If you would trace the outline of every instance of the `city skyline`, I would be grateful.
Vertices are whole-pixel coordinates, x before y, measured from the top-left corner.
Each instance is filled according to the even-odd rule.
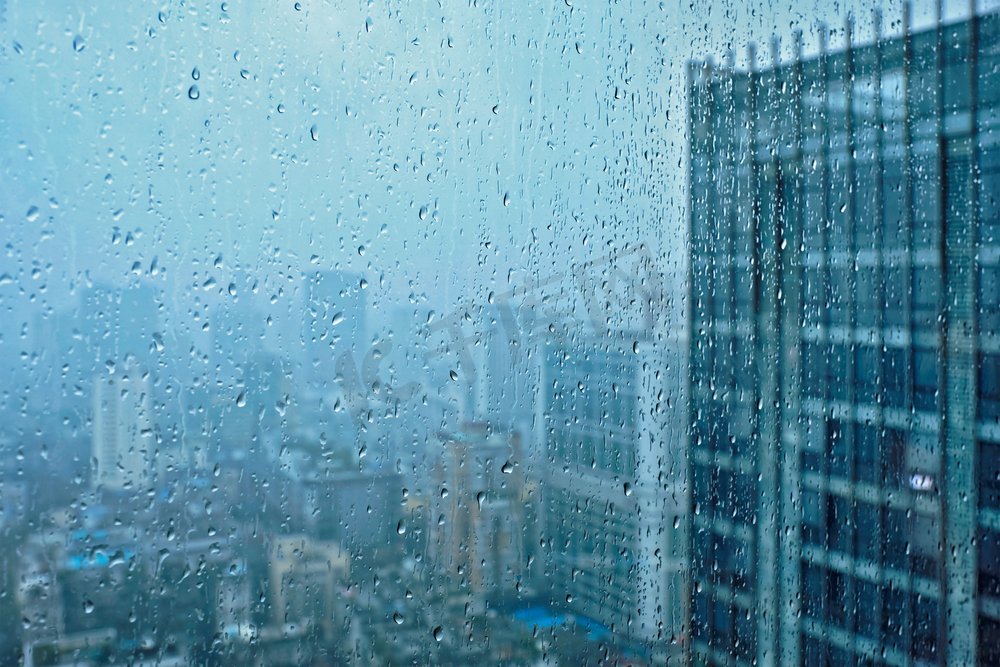
[[[988,665],[1000,660],[1000,131],[1000,0],[729,3],[672,7],[665,3],[387,4],[308,0],[263,6],[203,0],[157,8],[73,0],[67,8],[0,0],[0,90],[19,103],[0,104],[0,222],[8,231],[0,265],[0,526],[0,666],[498,664],[515,666]]]

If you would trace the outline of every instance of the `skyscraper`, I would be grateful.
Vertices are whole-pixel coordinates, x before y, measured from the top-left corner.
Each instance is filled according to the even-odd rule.
[[[96,485],[112,491],[141,491],[150,481],[155,463],[154,449],[155,443],[148,376],[127,367],[112,374],[95,379],[93,391],[93,457],[96,464],[93,481]]]
[[[998,471],[998,266],[1000,235],[997,123],[1000,16],[991,14],[913,34],[884,38],[863,46],[853,45],[850,23],[843,51],[804,58],[781,62],[776,44],[766,66],[751,48],[748,70],[699,63],[690,70],[691,192],[691,397],[693,520],[693,650],[698,664],[975,664],[1000,660],[1000,593]]]
[[[633,333],[614,332],[607,335],[552,341],[545,347],[541,383],[543,395],[539,418],[543,424],[547,463],[540,486],[544,504],[545,576],[554,603],[603,625],[621,643],[667,651],[670,656],[682,655],[687,620],[687,493],[687,471],[682,357],[684,345],[680,340]]]
[[[434,560],[439,570],[458,583],[458,589],[472,594],[477,605],[488,599],[504,595],[511,596],[524,577],[526,570],[525,504],[520,437],[492,431],[486,423],[465,423],[457,433],[440,433],[442,457],[434,464],[434,486],[428,532]]]

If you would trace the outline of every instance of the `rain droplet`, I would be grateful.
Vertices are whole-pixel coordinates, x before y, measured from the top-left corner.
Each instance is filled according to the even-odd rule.
[[[93,613],[95,609],[95,604],[90,600],[88,599],[83,602],[83,609],[85,614],[89,614]]]
[[[394,622],[398,625],[402,625],[404,621],[404,617],[398,612],[394,612],[392,617]]]
[[[479,510],[482,510],[482,507],[485,500],[486,496],[485,492],[478,492],[476,495],[476,499]]]
[[[189,99],[193,100],[197,100],[200,96],[200,92],[198,87],[196,84],[189,87],[188,91],[188,95]]]
[[[630,483],[626,482],[625,484],[624,482],[624,493],[626,497],[627,497],[631,496],[633,491],[632,487]]]
[[[196,81],[200,79],[200,73],[199,69],[196,67],[192,69],[191,75],[192,79]]]
[[[246,406],[246,401],[245,390],[238,395],[236,401],[236,405],[241,408]]]
[[[39,210],[37,206],[31,206],[26,213],[26,218],[28,222],[34,222],[38,220],[39,216]]]
[[[443,638],[443,628],[440,626],[436,626],[433,630],[433,637],[437,642],[441,642]]]
[[[318,126],[315,124],[310,127],[310,136],[313,141],[319,141],[319,133]]]
[[[515,466],[508,460],[503,464],[501,468],[501,472],[505,474],[511,474]]]
[[[505,207],[509,207],[511,202],[511,198],[509,194],[510,193],[504,193],[503,198],[503,204]]]
[[[406,534],[406,526],[404,521],[400,520],[397,524],[396,530],[397,534],[402,535]]]
[[[456,371],[450,369],[449,374],[449,375],[452,381],[457,381],[459,376],[458,375]]]
[[[429,210],[426,205],[420,207],[419,211],[418,216],[420,220],[426,220],[428,216]]]
[[[73,39],[72,46],[75,52],[79,53],[85,50],[86,46],[84,39],[80,35],[76,35]]]

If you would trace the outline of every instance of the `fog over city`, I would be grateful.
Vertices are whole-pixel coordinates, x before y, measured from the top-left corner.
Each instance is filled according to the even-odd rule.
[[[309,664],[964,664],[1000,659],[1000,547],[996,321],[996,73],[998,1],[579,2],[179,1],[156,3],[0,0],[0,511],[0,665]]]

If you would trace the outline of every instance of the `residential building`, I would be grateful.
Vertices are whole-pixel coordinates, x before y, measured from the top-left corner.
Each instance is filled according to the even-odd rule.
[[[95,379],[93,389],[93,429],[92,452],[96,467],[93,474],[94,484],[108,490],[141,492],[153,478],[156,461],[154,454],[155,442],[151,409],[150,385],[148,375],[127,365],[123,369]]]
[[[547,463],[539,488],[543,496],[545,574],[553,604],[602,625],[617,641],[667,653],[662,658],[683,657],[687,622],[687,463],[686,459],[684,344],[681,338],[630,332],[615,332],[550,341],[544,348],[539,419],[543,424]]]
[[[512,597],[522,585],[527,568],[526,506],[521,441],[518,435],[495,430],[488,423],[464,423],[458,432],[440,434],[441,455],[434,467],[428,530],[430,548],[434,565],[447,580],[457,582],[456,590],[470,594],[475,605],[481,606],[487,598]]]

